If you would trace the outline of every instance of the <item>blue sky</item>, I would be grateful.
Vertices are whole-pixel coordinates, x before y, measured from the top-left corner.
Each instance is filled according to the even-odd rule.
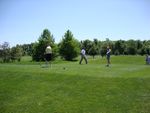
[[[150,40],[150,4],[149,0],[0,0],[0,44],[5,41],[9,42],[11,46],[18,44],[26,44],[37,41],[42,32],[45,28],[49,29],[54,36],[55,40],[57,43],[61,41],[62,37],[67,30],[70,29],[76,39],[81,40],[89,39],[92,40],[96,38],[99,40],[105,40],[107,37],[111,40],[117,40],[121,39],[126,40],[131,39]]]

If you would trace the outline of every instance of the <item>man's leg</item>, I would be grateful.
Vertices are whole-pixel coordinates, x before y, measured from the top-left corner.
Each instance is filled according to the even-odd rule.
[[[105,66],[109,66],[109,57],[107,56],[106,60],[107,58],[107,65]]]
[[[81,54],[81,58],[79,63],[80,65],[83,59],[83,56]]]
[[[150,58],[148,58],[148,64],[150,64]]]
[[[108,59],[108,64],[110,64],[110,56]]]
[[[50,69],[51,68],[52,56],[52,54],[50,54],[49,56],[50,60],[49,58]]]
[[[88,64],[86,56],[84,56],[84,59],[87,65],[87,62]]]
[[[110,55],[108,58],[108,67],[110,64]]]

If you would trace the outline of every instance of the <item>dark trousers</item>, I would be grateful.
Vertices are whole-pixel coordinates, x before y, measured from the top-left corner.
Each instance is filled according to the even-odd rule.
[[[83,59],[84,59],[87,65],[87,62],[88,64],[87,59],[85,55],[81,55],[81,59],[79,63],[80,65]]]
[[[110,55],[108,55],[106,56],[107,60],[107,65],[111,64],[110,63]]]
[[[49,63],[51,68],[51,66],[52,54],[50,52],[49,54],[45,54],[45,59],[47,67],[48,67],[48,65]]]

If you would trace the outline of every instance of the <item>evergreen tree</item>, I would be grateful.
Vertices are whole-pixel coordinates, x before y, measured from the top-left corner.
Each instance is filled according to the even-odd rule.
[[[33,47],[33,55],[32,56],[33,60],[38,61],[44,61],[44,57],[45,49],[47,46],[48,45],[50,45],[52,49],[52,58],[54,59],[56,57],[57,47],[54,42],[54,40],[53,36],[49,30],[48,29],[44,29],[42,34],[41,35],[38,40],[39,41],[35,43]]]
[[[64,58],[65,60],[69,60],[70,61],[77,57],[79,53],[79,42],[78,41],[74,39],[72,32],[69,30],[68,29],[64,36],[62,40],[59,45],[60,45],[59,48],[59,52],[63,59]]]

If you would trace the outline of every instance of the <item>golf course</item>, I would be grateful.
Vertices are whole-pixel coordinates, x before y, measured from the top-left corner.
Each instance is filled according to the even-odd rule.
[[[45,62],[32,62],[29,56],[22,58],[21,62],[5,63],[0,63],[0,113],[150,113],[150,65],[145,65],[145,56],[133,56],[130,55],[126,56],[111,56],[111,65],[108,67],[106,67],[106,58],[104,57],[96,56],[94,59],[90,56],[88,56],[88,65],[83,61],[81,65],[79,64],[80,56],[74,61],[64,61],[59,58],[52,62],[51,67],[45,68]]]

